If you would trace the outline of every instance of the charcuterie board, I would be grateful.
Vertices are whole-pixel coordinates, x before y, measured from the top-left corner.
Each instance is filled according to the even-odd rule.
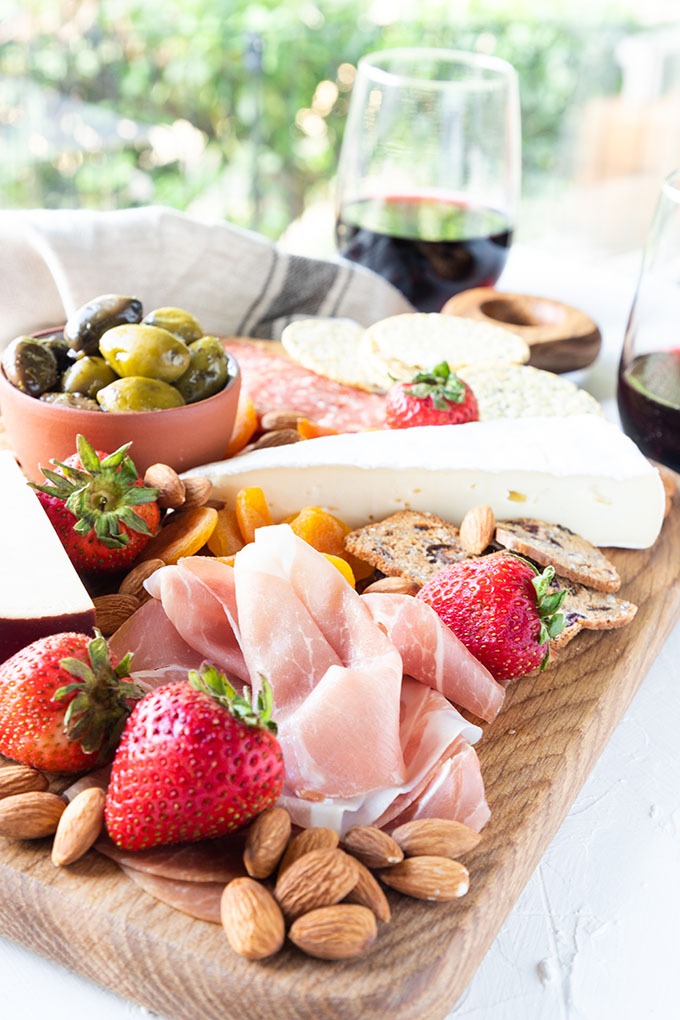
[[[340,1020],[397,1018],[425,1020],[445,1017],[460,997],[680,615],[680,516],[677,493],[657,544],[649,551],[610,551],[623,580],[621,595],[639,606],[635,621],[619,631],[580,633],[545,672],[513,683],[497,721],[487,727],[478,748],[492,815],[479,846],[464,858],[472,879],[467,897],[450,904],[429,904],[390,894],[394,917],[365,956],[354,961],[327,963],[307,958],[291,947],[264,963],[249,963],[232,953],[220,927],[186,917],[141,892],[112,862],[93,852],[69,868],[58,870],[51,864],[48,841],[20,842],[0,841],[0,933],[171,1020],[234,1020],[248,1014],[262,1020]]]

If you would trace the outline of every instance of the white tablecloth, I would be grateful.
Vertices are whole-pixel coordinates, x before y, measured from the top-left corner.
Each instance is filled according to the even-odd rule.
[[[669,1020],[680,1015],[676,978],[680,884],[680,627],[676,627],[463,997],[450,1017],[456,1020]],[[604,402],[608,417],[616,418],[614,388],[619,349],[637,274],[638,257],[595,266],[582,258],[559,259],[515,247],[499,288],[556,297],[584,309],[600,323],[605,341],[599,361],[573,378]],[[153,1015],[10,943],[0,939],[1,1020],[72,1020],[73,1016],[110,1020],[140,1020]]]

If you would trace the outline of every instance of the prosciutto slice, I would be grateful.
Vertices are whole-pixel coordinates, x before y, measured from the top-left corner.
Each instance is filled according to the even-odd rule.
[[[363,597],[375,622],[382,626],[402,657],[404,672],[441,693],[458,707],[468,710],[485,721],[493,721],[504,702],[505,690],[491,674],[444,623],[429,604],[407,595],[379,593],[367,593]]]
[[[351,825],[376,823],[387,827],[397,819],[438,813],[480,828],[488,817],[478,759],[471,745],[483,731],[462,716],[448,698],[484,717],[492,719],[503,697],[482,667],[445,636],[435,614],[412,598],[360,596],[326,558],[296,536],[287,524],[258,529],[254,541],[237,554],[233,568],[209,557],[190,557],[160,570],[146,583],[168,622],[187,648],[259,691],[264,676],[272,689],[287,778],[282,800],[299,826],[326,825],[343,834]]]

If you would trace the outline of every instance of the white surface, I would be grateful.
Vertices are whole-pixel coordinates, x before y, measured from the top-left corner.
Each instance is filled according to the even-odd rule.
[[[564,822],[450,1019],[469,1020],[672,1020],[680,1015],[677,987],[677,947],[680,910],[680,756],[677,733],[680,720],[680,627],[676,627]],[[637,271],[637,259],[605,267],[559,263],[515,249],[499,287],[566,300],[590,313],[602,327],[606,344],[597,364],[573,377],[605,402],[609,418],[616,418],[613,394],[620,344]],[[95,1018],[99,1020],[141,1020],[152,1015],[6,941],[0,940],[1,1019],[8,1020]]]

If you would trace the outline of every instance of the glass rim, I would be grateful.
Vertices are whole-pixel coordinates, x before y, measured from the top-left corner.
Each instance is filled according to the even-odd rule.
[[[446,48],[404,46],[406,47],[393,47],[372,51],[361,56],[357,64],[357,73],[363,71],[375,80],[387,83],[406,83],[434,87],[460,83],[453,79],[427,76],[417,73],[416,69],[410,72],[391,70],[381,65],[381,61],[403,57],[412,54],[414,58],[436,59],[457,66],[477,68],[486,72],[492,72],[498,78],[517,79],[517,71],[511,63],[500,57],[469,51]],[[493,80],[488,76],[487,81]]]
[[[680,203],[680,167],[670,173],[665,179],[662,186],[662,193],[672,201],[676,203]]]

